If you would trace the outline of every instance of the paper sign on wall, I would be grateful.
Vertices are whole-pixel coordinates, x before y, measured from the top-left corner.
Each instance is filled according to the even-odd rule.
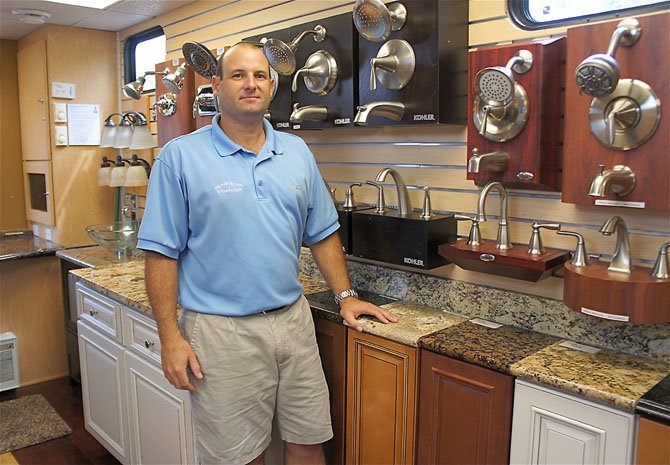
[[[68,104],[68,133],[69,145],[100,145],[100,112],[99,105],[95,104]]]

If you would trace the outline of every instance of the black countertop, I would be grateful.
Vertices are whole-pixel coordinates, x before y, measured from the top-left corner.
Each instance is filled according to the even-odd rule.
[[[636,405],[636,413],[653,420],[670,426],[670,374],[652,388],[652,389],[642,396]]]
[[[343,320],[339,313],[339,307],[334,301],[334,294],[329,290],[304,295],[305,296],[314,312],[318,316],[322,318],[341,323]],[[367,291],[357,290],[360,299],[367,301],[379,306],[390,303],[398,299],[383,296]]]
[[[56,251],[62,249],[62,246],[50,241],[35,236],[29,231],[8,231],[0,233],[0,261],[23,259],[50,255],[54,255]]]

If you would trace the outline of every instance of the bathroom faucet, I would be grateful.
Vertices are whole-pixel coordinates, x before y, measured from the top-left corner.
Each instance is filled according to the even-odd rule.
[[[370,116],[377,115],[385,117],[397,121],[401,120],[404,114],[405,108],[403,103],[394,101],[373,101],[357,107],[357,112],[354,119],[354,125],[361,126],[367,125],[368,120]]]
[[[636,182],[636,176],[632,169],[624,165],[616,165],[610,170],[605,170],[605,165],[601,164],[597,175],[592,180],[589,190],[588,195],[595,197],[603,197],[607,195],[613,194],[619,197],[624,197],[634,190]]]
[[[412,212],[411,200],[405,183],[401,176],[395,169],[387,167],[381,170],[376,177],[376,182],[383,183],[389,173],[392,177],[396,186],[398,205],[400,216],[407,216],[407,214]]]
[[[299,107],[299,103],[295,103],[293,106],[293,110],[290,116],[289,121],[292,123],[301,123],[304,121],[308,121],[323,122],[327,120],[328,116],[328,107],[321,105],[310,105]]]
[[[509,232],[507,220],[507,193],[503,185],[498,182],[490,182],[481,190],[478,200],[477,213],[475,218],[479,222],[486,221],[485,204],[487,196],[491,190],[496,189],[500,196],[500,218],[498,232],[496,249],[505,250],[512,248],[509,238]]]
[[[472,155],[468,161],[467,173],[480,173],[480,171],[501,172],[506,171],[510,157],[508,153],[503,151],[496,151],[483,154],[480,155],[477,148],[472,148]]]
[[[607,271],[619,272],[629,274],[634,270],[630,259],[630,247],[628,229],[623,219],[618,216],[612,216],[602,225],[599,231],[604,235],[608,236],[616,231],[616,243],[615,250],[612,259]]]

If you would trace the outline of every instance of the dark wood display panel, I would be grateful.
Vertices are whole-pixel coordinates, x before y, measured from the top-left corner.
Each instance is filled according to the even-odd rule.
[[[187,73],[182,90],[176,96],[176,112],[170,116],[164,116],[160,111],[156,110],[157,130],[158,147],[162,147],[173,138],[192,132],[195,128],[195,122],[192,113],[192,107],[194,99],[194,72],[189,66],[185,69]],[[170,72],[174,72],[185,60],[180,59],[178,65],[173,64],[173,60],[168,61],[155,65],[155,72],[164,71],[167,67]],[[168,91],[162,81],[163,76],[156,75],[156,102],[164,94]]]
[[[198,87],[205,85],[211,85],[211,80],[204,77],[194,72],[194,86],[193,84],[194,100],[197,95]],[[197,108],[194,114],[195,124],[195,129],[211,124],[212,119],[214,115],[206,116],[201,116],[197,114]],[[214,56],[218,58],[219,52],[219,48],[210,50]],[[220,48],[221,52],[229,47],[228,46]]]
[[[620,20],[572,28],[567,32],[566,87],[566,108],[564,149],[563,190],[562,201],[568,203],[594,205],[596,198],[587,195],[592,180],[597,173],[599,164],[604,164],[607,170],[616,165],[628,165],[637,176],[637,183],[633,191],[625,197],[605,197],[606,200],[616,200],[632,202],[644,202],[644,209],[670,210],[670,190],[668,182],[670,171],[670,119],[668,115],[670,108],[670,33],[670,14],[666,12],[637,18],[642,30],[639,40],[630,47],[619,46],[615,58],[621,69],[620,78],[641,80],[649,85],[659,98],[661,106],[661,119],[656,132],[646,143],[629,151],[613,150],[602,145],[590,132],[589,119],[589,108],[592,98],[585,94],[580,94],[574,79],[574,72],[578,64],[587,57],[595,53],[605,53],[612,34]]]
[[[481,184],[491,181],[499,181],[510,187],[533,188],[560,190],[561,182],[561,163],[560,156],[562,107],[561,106],[561,89],[564,81],[565,39],[560,38],[542,42],[508,45],[476,50],[469,53],[468,77],[469,85],[469,105],[470,115],[467,122],[468,160],[472,157],[472,149],[477,148],[480,154],[498,151],[506,151],[510,157],[506,171],[499,173],[480,170],[480,173],[468,173],[466,178]],[[520,133],[512,139],[504,142],[491,141],[480,135],[473,121],[474,84],[477,73],[484,68],[503,66],[521,49],[531,51],[533,58],[532,68],[524,74],[513,72],[515,81],[524,88],[528,96],[528,121]],[[533,179],[524,181],[516,177],[519,172],[528,172],[534,174]]]
[[[413,76],[409,82],[403,89],[397,90],[387,89],[378,82],[376,91],[370,91],[370,60],[376,56],[379,50],[385,42],[371,42],[359,36],[359,57],[358,66],[360,105],[375,101],[397,101],[405,104],[405,112],[402,120],[397,121],[374,115],[367,121],[370,126],[402,124],[434,124],[438,122],[453,124],[464,124],[467,117],[467,80],[468,14],[468,2],[463,0],[415,0],[402,2],[407,10],[407,21],[403,28],[390,34],[389,39],[405,39],[413,48],[416,58],[416,65]]]
[[[417,456],[417,464],[435,465],[486,464],[508,464],[509,458],[514,382],[514,377],[427,351],[422,349],[421,356]]]

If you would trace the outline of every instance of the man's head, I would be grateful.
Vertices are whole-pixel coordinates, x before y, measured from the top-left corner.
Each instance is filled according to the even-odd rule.
[[[262,118],[269,105],[272,95],[273,83],[270,73],[269,64],[259,47],[251,43],[241,42],[229,48],[219,57],[217,75],[212,78],[213,89],[219,100],[219,106],[222,116],[235,119],[240,118],[246,120],[258,117]]]

